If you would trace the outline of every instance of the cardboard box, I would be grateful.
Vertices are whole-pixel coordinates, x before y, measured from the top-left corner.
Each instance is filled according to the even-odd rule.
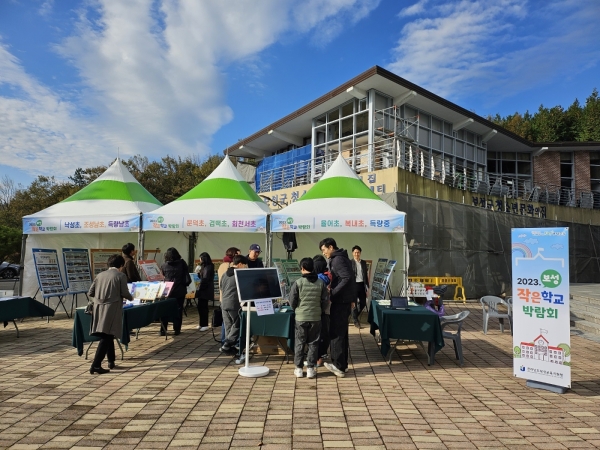
[[[259,336],[256,342],[257,344],[256,353],[266,355],[285,355],[288,349],[287,344],[287,339],[283,338],[279,338],[279,341],[284,348],[279,345],[276,337],[263,336]]]

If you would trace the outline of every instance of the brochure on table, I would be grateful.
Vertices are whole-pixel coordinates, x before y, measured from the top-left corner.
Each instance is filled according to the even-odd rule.
[[[87,293],[92,283],[88,249],[64,248],[62,250],[64,266],[65,267],[68,291],[72,294]]]
[[[138,264],[140,268],[143,272],[146,277],[147,281],[163,281],[164,277],[161,272],[160,268],[155,260],[139,260]]]
[[[56,296],[63,296],[67,294],[66,288],[63,283],[60,267],[58,263],[58,255],[56,249],[50,249],[32,248],[33,257],[39,288],[42,293],[44,298]]]
[[[568,228],[521,228],[512,230],[512,250],[513,338],[513,370],[514,376],[533,381],[566,388],[571,388],[571,364],[569,292],[569,243]]]
[[[134,298],[134,300],[147,301],[154,301],[154,300],[167,297],[173,285],[173,282],[155,281],[156,282],[148,281],[141,281],[143,282],[128,283],[128,289],[130,293]]]

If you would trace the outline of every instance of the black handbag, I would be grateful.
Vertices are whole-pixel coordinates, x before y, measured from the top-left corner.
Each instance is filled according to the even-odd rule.
[[[218,340],[217,338],[214,331],[216,327],[221,327],[223,324],[223,314],[221,309],[220,307],[213,310],[213,313],[211,321],[211,328],[213,336],[213,340],[219,343],[221,343],[220,338],[220,336]]]
[[[222,310],[219,308],[215,308],[217,309],[214,309],[212,318],[211,325],[214,328],[222,326],[223,322],[223,317]]]

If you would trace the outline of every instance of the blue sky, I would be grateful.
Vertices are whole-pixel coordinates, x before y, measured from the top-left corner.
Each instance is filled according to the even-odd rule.
[[[202,0],[84,0],[4,0],[0,4],[0,183],[5,176],[26,186],[39,174],[65,179],[79,167],[108,165],[118,153],[125,158],[141,153],[153,160],[165,156],[212,155],[311,101],[376,64],[480,115],[535,111],[540,105],[568,107],[577,97],[582,104],[595,88],[600,88],[599,0],[402,1],[398,0]]]

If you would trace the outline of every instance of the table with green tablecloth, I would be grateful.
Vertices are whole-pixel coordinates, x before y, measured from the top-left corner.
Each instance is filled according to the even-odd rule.
[[[123,309],[122,332],[119,338],[120,342],[127,348],[131,338],[131,331],[137,329],[142,328],[151,324],[162,317],[167,317],[170,321],[176,313],[177,307],[177,301],[174,297],[158,301],[137,305]],[[92,316],[84,313],[85,307],[76,309],[74,320],[72,340],[72,346],[77,348],[79,357],[83,354],[83,348],[85,343],[99,341],[98,337],[89,335]]]
[[[0,300],[0,322],[4,324],[5,328],[8,324],[8,322],[13,322],[17,331],[17,337],[19,337],[19,331],[16,323],[16,319],[22,319],[28,317],[45,317],[54,316],[55,313],[53,309],[30,297],[9,297],[4,299]]]
[[[255,311],[251,311],[250,324],[250,336],[266,336],[270,337],[283,338],[287,340],[288,349],[293,349],[295,332],[294,329],[294,319],[295,315],[293,311],[280,311],[273,314],[258,316]],[[246,312],[244,309],[240,316],[240,352],[244,351],[246,344]],[[289,363],[289,352],[286,350],[286,358]],[[282,348],[286,349],[280,344]]]
[[[422,306],[411,306],[406,310],[396,310],[381,305],[376,301],[372,301],[368,318],[371,334],[375,336],[378,329],[380,338],[380,351],[384,357],[389,357],[390,362],[393,349],[390,344],[390,339],[398,339],[422,342],[428,342],[429,365],[434,364],[434,354],[444,346],[444,343],[439,316],[433,312]]]

